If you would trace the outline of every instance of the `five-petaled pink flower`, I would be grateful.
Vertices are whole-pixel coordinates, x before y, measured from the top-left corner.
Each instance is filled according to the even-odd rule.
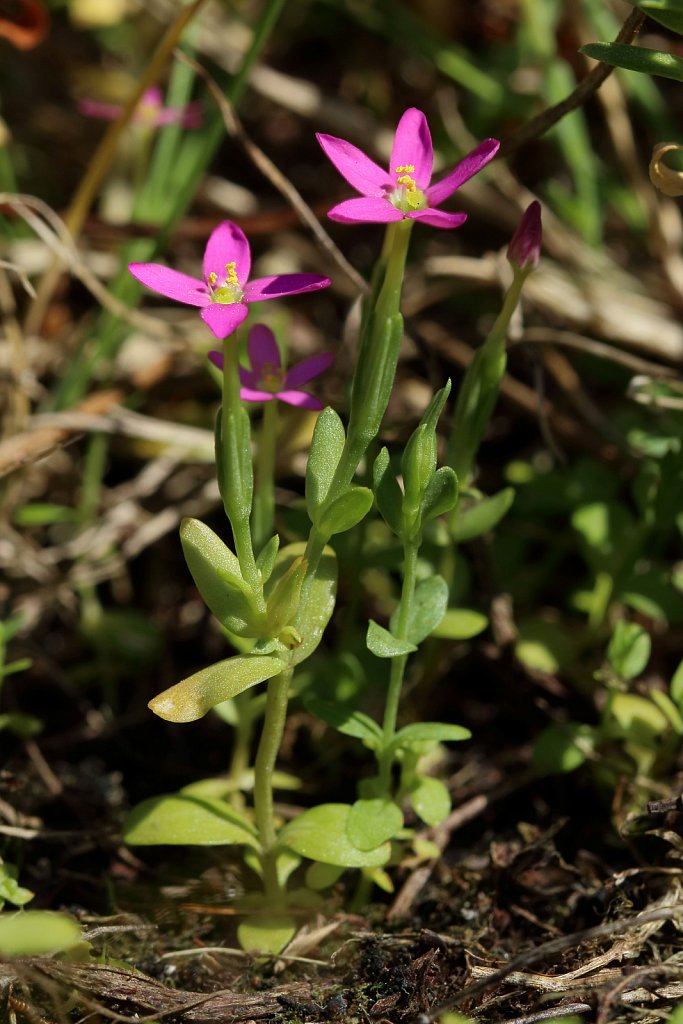
[[[451,213],[435,208],[490,161],[496,153],[500,144],[497,139],[487,139],[466,156],[448,175],[431,185],[434,151],[425,115],[417,108],[408,108],[401,117],[396,130],[388,171],[383,169],[359,149],[347,141],[323,133],[316,136],[325,153],[341,174],[362,196],[338,203],[328,214],[331,219],[346,223],[385,223],[407,219],[416,220],[440,228],[453,228],[462,224],[468,216],[464,213]]]
[[[324,353],[305,359],[288,371],[283,368],[279,349],[272,331],[264,325],[258,324],[251,328],[248,339],[248,351],[251,369],[239,368],[241,386],[240,396],[244,401],[265,402],[278,399],[291,405],[318,411],[323,409],[323,403],[308,393],[300,390],[301,386],[326,371],[332,364],[334,357],[332,353]],[[213,350],[208,357],[218,368],[223,369],[223,353]]]
[[[129,270],[137,280],[163,296],[200,308],[200,316],[218,339],[224,339],[234,331],[248,315],[248,304],[255,301],[280,298],[290,295],[322,289],[331,285],[330,279],[316,274],[283,274],[248,280],[251,266],[250,246],[242,230],[234,223],[225,220],[214,230],[208,239],[203,258],[203,281],[155,263],[129,263]]]
[[[151,87],[145,91],[135,109],[132,119],[134,123],[152,127],[161,127],[171,124],[180,124],[186,128],[198,128],[202,121],[202,111],[200,102],[193,102],[182,106],[172,107],[164,107],[162,91],[157,87]],[[86,116],[108,120],[116,120],[121,117],[124,109],[123,105],[104,103],[85,98],[78,105],[79,112]]]

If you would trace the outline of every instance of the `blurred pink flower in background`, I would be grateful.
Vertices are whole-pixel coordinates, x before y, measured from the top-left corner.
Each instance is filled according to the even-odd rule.
[[[177,107],[164,107],[162,91],[157,87],[151,87],[144,92],[136,108],[132,119],[134,123],[151,127],[160,127],[172,124],[179,124],[187,128],[198,128],[202,121],[202,108],[198,101]],[[78,109],[85,116],[109,120],[115,120],[122,116],[124,105],[104,103],[88,99],[79,102]]]

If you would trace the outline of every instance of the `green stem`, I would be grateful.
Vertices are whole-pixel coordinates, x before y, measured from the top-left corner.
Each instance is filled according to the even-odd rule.
[[[379,760],[380,777],[389,792],[390,786],[393,755],[387,751],[396,734],[396,727],[401,693],[407,660],[407,655],[402,655],[391,659],[390,677],[383,722],[383,734],[382,753]],[[417,562],[420,543],[419,538],[406,541],[404,545],[404,564],[402,589],[397,622],[394,634],[399,640],[406,640],[413,607],[416,583]]]
[[[275,501],[274,497],[275,467],[278,430],[278,408],[277,399],[265,403],[256,457],[254,500],[252,514],[252,531],[255,550],[260,551],[273,534]]]
[[[246,414],[241,404],[239,389],[239,372],[238,347],[235,335],[224,339],[223,394],[221,426],[225,481],[224,496],[225,510],[232,527],[236,553],[243,577],[263,604],[262,581],[255,562],[249,521],[251,508],[251,485],[244,475],[245,453],[249,460],[252,453],[243,451],[249,444],[249,439],[243,428]]]
[[[268,682],[264,722],[255,763],[254,793],[255,816],[261,847],[261,859],[265,892],[275,907],[282,907],[284,894],[277,875],[277,836],[274,823],[272,778],[285,726],[289,691],[293,670],[288,668]]]

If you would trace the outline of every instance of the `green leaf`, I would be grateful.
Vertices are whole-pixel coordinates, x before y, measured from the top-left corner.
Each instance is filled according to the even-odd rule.
[[[672,678],[670,686],[670,694],[673,701],[678,706],[679,710],[683,711],[683,661],[681,661],[678,666]]]
[[[0,714],[0,731],[7,729],[15,735],[23,739],[28,739],[39,734],[44,729],[44,723],[35,716],[26,713],[18,712],[9,712]]]
[[[594,59],[629,70],[647,74],[661,76],[683,82],[683,59],[662,51],[624,44],[609,42],[611,43],[593,43],[583,46],[580,52]]]
[[[296,933],[297,927],[295,919],[287,914],[254,917],[238,924],[237,935],[240,946],[247,952],[274,955],[282,952]]]
[[[575,657],[575,648],[571,637],[561,623],[539,618],[531,618],[518,623],[518,638],[515,645],[515,657],[530,669],[553,674],[570,665]]]
[[[5,902],[10,902],[19,907],[23,906],[34,898],[34,893],[30,890],[20,885],[17,880],[17,869],[14,865],[0,862],[0,908],[1,910]]]
[[[308,867],[305,877],[306,886],[314,890],[320,890],[333,886],[343,873],[344,868],[337,865],[330,865],[319,862],[314,862]]]
[[[419,582],[416,587],[407,628],[407,637],[413,644],[418,645],[432,633],[441,622],[447,610],[449,594],[448,586],[445,580],[439,575],[434,575]]]
[[[341,705],[314,698],[304,700],[307,710],[316,715],[329,725],[345,735],[360,739],[367,743],[370,747],[375,748],[381,743],[382,735],[382,730],[378,723],[360,711],[348,708]]]
[[[273,587],[268,589],[266,596],[267,608],[266,617],[269,632],[274,636],[278,636],[283,628],[291,623],[299,607],[302,587],[306,573],[307,565],[302,555],[293,559],[285,572],[281,574]]]
[[[417,743],[427,743],[452,742],[464,740],[471,738],[471,733],[467,728],[452,724],[433,722],[424,722],[408,725],[399,730],[390,745],[392,750],[410,746]]]
[[[13,514],[13,519],[17,526],[23,527],[46,526],[58,523],[77,522],[80,517],[80,512],[76,509],[56,504],[44,503],[30,503],[16,508]]]
[[[73,919],[62,913],[36,910],[0,914],[0,954],[8,956],[33,956],[53,954],[71,948],[81,940],[81,928]]]
[[[625,693],[616,693],[610,705],[610,721],[608,725],[609,735],[620,737],[649,749],[654,753],[658,746],[661,735],[669,724],[666,716],[658,706],[650,700],[637,694]]]
[[[481,633],[488,625],[488,618],[480,612],[465,608],[450,608],[446,612],[439,625],[433,630],[432,635],[436,637],[457,640],[469,639]]]
[[[424,413],[419,424],[410,437],[403,451],[401,466],[406,498],[404,508],[416,508],[421,504],[425,492],[436,471],[437,459],[437,447],[436,430],[439,418],[451,389],[450,379],[446,385],[435,394]]]
[[[570,722],[563,726],[551,726],[541,732],[534,746],[532,759],[535,770],[543,774],[568,773],[580,767],[595,748],[597,739],[595,730],[588,725]]]
[[[389,859],[391,850],[388,842],[372,850],[363,851],[352,843],[348,834],[348,824],[351,806],[346,804],[323,804],[306,811],[284,826],[279,835],[279,841],[304,857],[324,863],[346,867],[372,867],[384,865]]]
[[[329,505],[321,516],[317,525],[323,536],[327,537],[344,532],[350,529],[363,519],[373,505],[374,499],[373,493],[369,488],[358,486],[352,486],[337,498]]]
[[[319,511],[324,504],[344,447],[345,433],[341,419],[332,408],[328,407],[319,414],[314,430],[307,467],[305,489],[307,510],[311,521],[316,523]]]
[[[670,725],[678,735],[683,735],[683,717],[674,703],[668,695],[661,691],[653,689],[650,693],[650,698],[657,706],[667,718]]]
[[[415,812],[421,820],[431,827],[438,825],[448,817],[451,809],[451,800],[449,791],[442,781],[431,777],[420,777],[410,790],[410,800]]]
[[[389,527],[396,535],[400,536],[402,532],[402,515],[403,493],[394,474],[390,464],[390,458],[387,448],[383,447],[376,459],[373,468],[373,483],[376,503],[381,515]]]
[[[651,653],[651,639],[648,633],[637,623],[620,620],[616,623],[607,651],[607,659],[612,669],[621,679],[628,680],[634,679],[645,669]]]
[[[256,560],[256,564],[261,576],[264,585],[266,584],[273,570],[280,543],[280,537],[275,533],[261,550]]]
[[[122,832],[125,842],[131,845],[244,845],[258,849],[259,844],[255,829],[245,817],[221,800],[181,793],[153,797],[142,802],[131,810],[124,822]]]
[[[358,799],[351,807],[348,818],[347,827],[348,836],[353,845],[364,851],[373,850],[397,835],[403,826],[403,813],[395,802],[388,798]]]
[[[477,538],[495,527],[507,513],[515,498],[515,488],[506,488],[496,494],[467,507],[461,503],[458,507],[455,523],[451,530],[452,538],[455,543],[461,543]]]
[[[195,519],[186,518],[181,522],[180,537],[186,562],[194,580],[208,608],[226,628],[240,636],[258,636],[262,634],[264,625],[255,604],[251,589],[242,577],[238,559],[227,546],[209,527]]]
[[[367,631],[366,644],[371,653],[380,658],[392,658],[408,654],[417,650],[416,646],[408,641],[399,639],[386,629],[377,624],[374,620],[370,620]]]
[[[290,654],[290,664],[297,665],[310,656],[318,646],[334,609],[336,600],[337,570],[336,556],[332,548],[326,546],[319,561],[314,577],[305,583],[294,624],[303,641]],[[274,586],[287,571],[294,561],[305,553],[306,546],[303,542],[287,546],[279,552],[269,585]]]
[[[683,5],[680,0],[627,0],[631,5],[636,7],[653,19],[673,31],[683,35]]]
[[[148,705],[153,712],[165,720],[177,723],[196,721],[218,704],[233,697],[247,689],[279,674],[286,666],[279,658],[272,656],[239,655],[224,660],[201,670],[164,691],[151,700]]]
[[[452,510],[457,504],[459,489],[457,476],[452,468],[443,466],[433,475],[425,491],[422,503],[422,517],[424,522],[433,519]]]

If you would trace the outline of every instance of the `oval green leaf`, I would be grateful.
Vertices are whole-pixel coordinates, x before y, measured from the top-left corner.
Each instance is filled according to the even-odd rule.
[[[325,501],[345,444],[345,432],[341,419],[332,408],[327,407],[319,415],[314,429],[306,473],[305,491],[308,514],[311,521],[316,522],[318,513]]]
[[[449,790],[441,780],[430,777],[420,777],[410,791],[410,800],[415,812],[421,820],[431,827],[438,825],[448,817],[451,809],[451,800]]]
[[[612,42],[608,43],[601,42],[587,44],[580,49],[582,53],[596,60],[632,71],[669,78],[683,82],[683,59],[669,53],[647,48]]]
[[[346,804],[323,804],[306,811],[283,827],[279,835],[279,841],[304,857],[327,864],[337,865],[343,867],[372,867],[384,865],[390,857],[390,846],[388,842],[372,850],[364,851],[351,842],[348,832],[348,824],[351,806]]]
[[[323,536],[330,537],[335,534],[345,532],[353,527],[363,519],[373,505],[374,499],[373,493],[369,488],[358,486],[352,486],[332,502],[321,515],[318,527]]]
[[[295,919],[287,915],[269,915],[246,920],[238,925],[237,935],[241,948],[248,952],[274,956],[282,952],[296,933],[297,928]]]
[[[221,800],[182,793],[152,797],[137,805],[128,815],[124,822],[122,832],[125,842],[131,845],[245,845],[258,849],[259,845],[255,830],[248,820]]]
[[[233,697],[247,689],[278,674],[286,667],[284,662],[273,656],[261,656],[239,655],[222,661],[201,670],[164,691],[151,700],[148,705],[153,712],[163,719],[176,723],[183,723],[197,720],[218,704]]]
[[[506,514],[514,501],[515,493],[514,488],[506,488],[492,496],[467,507],[463,507],[462,502],[458,507],[454,524],[451,529],[452,538],[457,544],[474,539],[493,529]]]
[[[408,654],[417,650],[414,644],[396,637],[386,629],[377,624],[374,620],[370,620],[366,636],[366,644],[369,650],[378,658],[392,658]]]
[[[438,626],[433,630],[432,635],[436,637],[455,640],[462,640],[469,639],[481,633],[488,625],[488,618],[480,612],[465,608],[449,608]]]
[[[395,802],[387,798],[374,798],[372,799],[359,799],[352,805],[348,816],[347,829],[348,837],[353,845],[364,851],[373,850],[394,837],[403,827],[403,813]]]
[[[33,956],[53,954],[67,949],[77,944],[81,939],[81,928],[73,919],[62,913],[36,910],[0,914],[0,954],[7,956]]]

